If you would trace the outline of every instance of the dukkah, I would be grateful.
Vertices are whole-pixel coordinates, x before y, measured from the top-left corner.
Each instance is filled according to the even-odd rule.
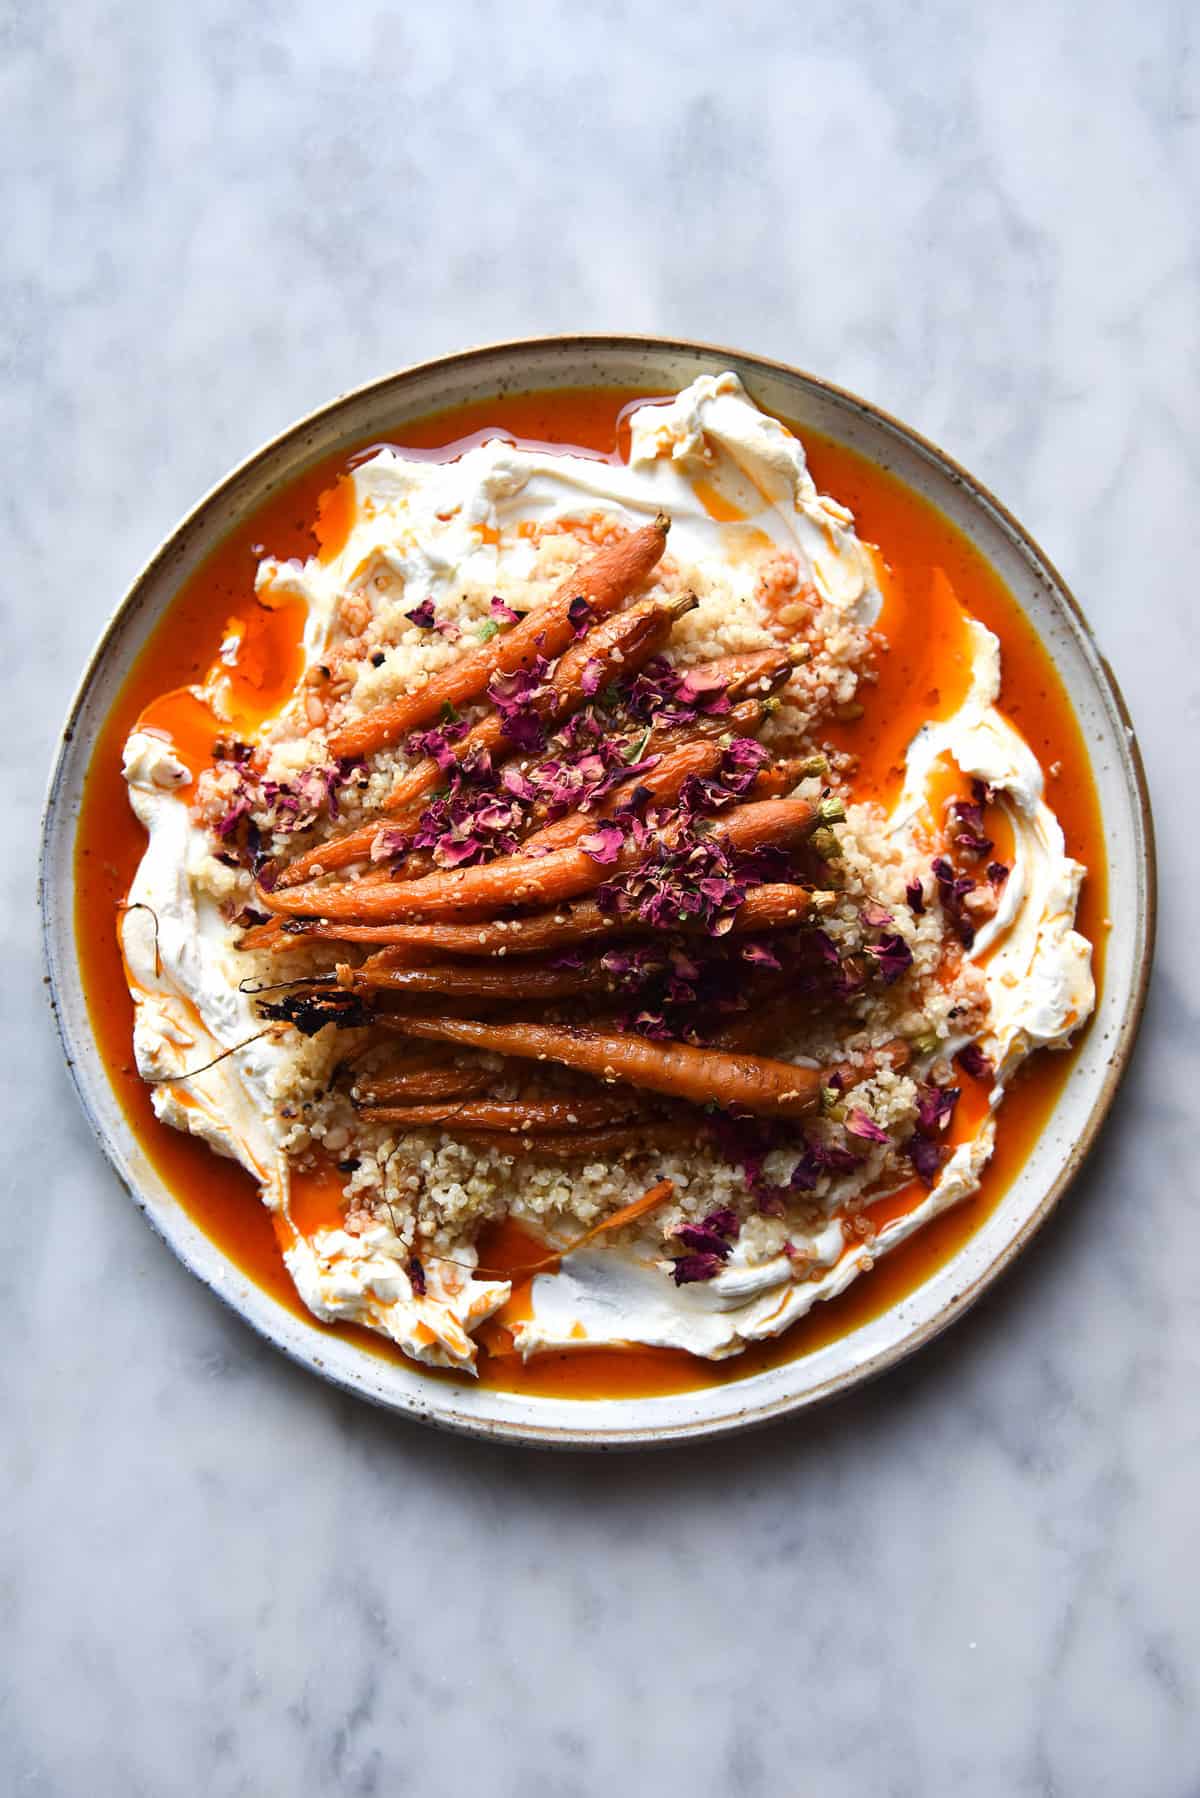
[[[936,696],[906,750],[889,803],[856,792],[856,765],[835,728],[870,711],[884,571],[842,507],[815,492],[799,442],[724,375],[634,413],[629,461],[621,467],[492,440],[445,464],[379,451],[342,478],[343,538],[306,563],[260,562],[259,604],[303,620],[295,682],[253,726],[237,685],[243,639],[234,629],[192,701],[213,719],[207,754],[192,762],[162,708],[143,718],[126,744],[125,778],[150,841],[120,919],[139,1063],[160,1117],[238,1158],[258,1179],[299,1292],[319,1318],[368,1324],[420,1361],[473,1369],[484,1324],[526,1357],[565,1347],[659,1344],[717,1360],[782,1330],[979,1185],[1007,1082],[1033,1049],[1064,1046],[1093,1008],[1089,943],[1073,928],[1082,867],[1068,856],[1036,756],[1001,711],[998,640],[963,613],[959,688]],[[480,1232],[499,1218],[516,1219],[547,1245],[522,1316],[507,1315],[511,1283],[479,1257]],[[317,1185],[331,1196],[317,1221],[301,1196]]]

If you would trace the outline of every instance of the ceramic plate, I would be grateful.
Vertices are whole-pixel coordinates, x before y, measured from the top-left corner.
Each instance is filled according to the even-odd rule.
[[[338,1385],[397,1411],[467,1433],[552,1446],[616,1447],[723,1433],[767,1421],[835,1395],[893,1365],[954,1322],[1025,1247],[1077,1172],[1104,1118],[1133,1046],[1149,975],[1154,925],[1153,832],[1140,758],[1122,698],[1073,597],[1035,542],[982,486],[919,435],[849,393],[784,365],[700,344],[629,337],[571,337],[522,341],[478,349],[405,370],[333,402],[251,457],[198,504],[140,573],[103,634],[66,723],[51,781],[43,832],[41,890],[50,991],[68,1064],[93,1130],[134,1200],[188,1268],[285,1353]],[[955,1257],[895,1308],[819,1351],[745,1379],[681,1395],[597,1402],[522,1396],[438,1380],[372,1355],[334,1333],[318,1331],[284,1309],[228,1261],[174,1199],[140,1147],[115,1098],[90,1031],[74,941],[72,865],[76,824],[89,756],[105,715],[157,619],[187,576],[244,516],[318,458],[389,433],[434,411],[513,391],[598,385],[666,392],[732,367],[762,408],[842,442],[896,475],[945,514],[979,549],[1023,607],[1053,657],[1075,706],[1090,751],[1103,813],[1112,927],[1102,998],[1053,1118],[1003,1200]]]

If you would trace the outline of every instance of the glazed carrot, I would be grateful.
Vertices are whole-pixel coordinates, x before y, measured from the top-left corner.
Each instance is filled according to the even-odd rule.
[[[559,1161],[597,1160],[608,1161],[628,1154],[641,1155],[655,1154],[666,1148],[682,1148],[695,1145],[698,1133],[693,1123],[653,1121],[644,1124],[614,1125],[583,1131],[544,1136],[518,1135],[473,1130],[455,1131],[462,1141],[477,1149],[493,1149],[506,1154],[532,1155]]]
[[[666,516],[661,514],[651,523],[599,551],[563,581],[548,600],[507,633],[497,637],[433,677],[417,692],[405,695],[334,733],[328,745],[334,757],[367,755],[396,742],[407,733],[433,721],[447,704],[457,707],[479,698],[495,673],[511,674],[530,664],[537,655],[554,659],[572,642],[573,628],[568,612],[572,601],[582,596],[599,615],[613,612],[644,581],[663,554],[670,523]]]
[[[440,1017],[416,1017],[392,1021],[401,1031],[424,1040],[443,1041],[539,1061],[553,1061],[604,1080],[621,1082],[702,1105],[713,1104],[756,1115],[787,1117],[805,1116],[817,1107],[831,1071],[802,1067],[769,1058],[698,1048],[678,1041],[654,1041],[630,1035],[559,1025],[473,1021]]]
[[[409,882],[389,881],[373,885],[363,882],[259,892],[260,902],[272,910],[327,919],[382,922],[452,917],[463,912],[490,913],[514,906],[556,903],[599,886],[612,877],[632,870],[648,859],[648,850],[630,841],[612,863],[601,863],[580,847],[567,847],[538,858],[528,854],[504,857],[478,867],[440,872]],[[769,845],[795,842],[821,821],[824,812],[802,800],[777,799],[743,804],[723,816],[709,834],[732,853],[748,853]]]
[[[600,621],[560,656],[544,694],[532,707],[546,723],[559,722],[584,702],[585,671],[592,665],[587,684],[603,685],[620,673],[635,672],[663,648],[676,621],[697,606],[696,594],[687,592],[658,601],[648,601]],[[292,885],[313,876],[314,870],[329,871],[369,856],[382,828],[400,829],[418,822],[428,795],[446,782],[446,773],[434,758],[425,758],[402,778],[382,806],[386,821],[377,816],[340,836],[315,845],[288,864],[278,876],[280,885]],[[511,750],[501,716],[493,713],[474,726],[452,750],[457,762],[478,751],[501,754]]]
[[[238,946],[284,950],[325,941],[391,947],[410,954],[416,966],[423,955],[450,954],[473,957],[513,957],[549,952],[597,938],[652,934],[655,928],[634,917],[615,917],[603,912],[595,901],[581,900],[572,905],[512,919],[489,919],[474,923],[359,924],[275,919],[246,933]],[[732,933],[783,929],[798,925],[810,912],[829,910],[836,895],[780,883],[762,886],[749,893],[733,917]],[[706,925],[685,919],[676,926],[682,931],[706,934]]]
[[[782,994],[750,1005],[746,1011],[735,1014],[717,1030],[701,1032],[709,1046],[732,1052],[760,1050],[775,1040],[790,1023],[800,1021],[795,1001],[790,995]]]
[[[602,1094],[595,1097],[515,1100],[466,1099],[461,1102],[400,1105],[373,1104],[360,1106],[360,1114],[366,1121],[400,1124],[411,1128],[444,1127],[456,1135],[460,1129],[482,1129],[513,1134],[555,1135],[626,1122],[639,1116],[642,1108],[636,1095],[621,1096]]]
[[[696,676],[702,676],[706,682],[721,686],[729,699],[748,697],[766,698],[777,692],[798,668],[811,660],[811,649],[804,644],[734,654],[688,668],[683,672]]]
[[[419,1067],[373,1076],[363,1075],[357,1079],[354,1091],[367,1104],[373,1105],[394,1103],[421,1104],[476,1097],[494,1082],[494,1075],[483,1068]]]
[[[388,965],[375,958],[358,968],[342,966],[338,969],[340,985],[356,991],[374,991],[413,995],[449,995],[515,1002],[529,1000],[555,1000],[593,991],[610,992],[617,983],[597,968],[558,969],[542,966],[494,964],[411,966]]]

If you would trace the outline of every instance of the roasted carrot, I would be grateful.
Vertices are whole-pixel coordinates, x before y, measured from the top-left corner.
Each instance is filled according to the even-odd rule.
[[[533,707],[547,724],[559,722],[585,700],[585,673],[590,663],[598,685],[619,674],[637,671],[664,647],[675,622],[698,604],[695,593],[686,592],[658,601],[648,601],[600,621],[561,655],[547,684],[547,692]],[[375,816],[352,830],[309,848],[278,874],[279,884],[292,885],[311,877],[317,869],[325,873],[369,856],[382,828],[402,829],[417,822],[429,795],[445,782],[446,774],[435,759],[425,758],[401,778],[381,808],[387,817]],[[499,714],[490,714],[473,727],[452,750],[458,762],[484,749],[491,755],[512,752]]]
[[[601,863],[581,847],[567,847],[538,858],[528,854],[504,857],[478,867],[436,873],[410,882],[346,883],[339,886],[303,886],[285,891],[259,892],[262,905],[298,916],[378,922],[444,918],[463,913],[491,913],[511,907],[554,904],[594,888],[648,860],[648,851],[631,841],[611,863]],[[776,799],[743,804],[721,817],[709,834],[733,853],[748,853],[772,844],[795,843],[823,817],[822,810],[797,799]]]
[[[518,1135],[472,1130],[454,1131],[460,1140],[478,1149],[493,1149],[506,1154],[532,1155],[559,1161],[595,1160],[608,1161],[628,1155],[650,1155],[668,1148],[695,1146],[698,1132],[693,1124],[658,1120],[642,1124],[604,1126],[590,1131],[569,1132],[548,1136]]]
[[[457,1103],[434,1103],[402,1105],[368,1103],[360,1106],[360,1115],[367,1121],[398,1124],[412,1128],[443,1127],[456,1134],[462,1129],[483,1129],[513,1134],[555,1135],[626,1122],[639,1116],[642,1110],[638,1097],[603,1094],[594,1097],[514,1100],[467,1099]]]
[[[635,917],[614,917],[603,912],[594,900],[581,900],[572,905],[512,919],[490,919],[472,923],[388,924],[366,925],[306,920],[283,922],[279,918],[248,931],[238,946],[281,950],[325,941],[396,948],[412,955],[414,966],[425,956],[450,954],[479,958],[522,956],[554,951],[594,939],[648,934],[653,929]],[[733,933],[792,928],[813,911],[828,911],[836,895],[782,883],[762,886],[749,894],[733,916]],[[706,926],[687,919],[678,925],[681,930],[705,933]]]
[[[340,984],[353,990],[416,995],[449,995],[512,1002],[535,1000],[551,1001],[592,991],[609,992],[617,983],[598,968],[561,969],[517,963],[510,965],[493,963],[466,965],[440,964],[420,966],[390,965],[375,958],[358,968],[343,966],[338,969]]]
[[[574,638],[569,609],[573,600],[582,597],[598,615],[613,612],[644,581],[663,554],[670,522],[662,513],[654,521],[604,549],[578,567],[545,602],[513,628],[431,678],[419,691],[403,696],[333,734],[328,746],[335,757],[370,755],[435,719],[446,705],[458,707],[479,698],[494,673],[514,673],[540,655],[553,660]]]
[[[747,1010],[734,1014],[716,1030],[702,1030],[707,1045],[731,1052],[758,1051],[776,1041],[792,1022],[800,1021],[795,1001],[791,995],[781,994],[773,998],[762,997],[760,1003],[751,1003]]]
[[[734,654],[694,666],[684,671],[695,676],[703,676],[706,683],[720,684],[729,700],[751,697],[766,698],[778,692],[797,669],[811,659],[811,649],[802,644]]]
[[[375,1075],[359,1075],[353,1093],[367,1105],[434,1103],[475,1097],[494,1082],[494,1075],[482,1068],[440,1067],[416,1067],[397,1072]]]
[[[473,1021],[440,1017],[392,1019],[393,1027],[424,1040],[443,1041],[539,1061],[553,1061],[608,1081],[617,1081],[703,1105],[712,1104],[757,1115],[787,1117],[807,1115],[819,1104],[821,1091],[832,1073],[759,1056],[737,1055],[674,1041],[652,1041],[632,1035],[560,1025]],[[843,1079],[865,1077],[840,1068]]]

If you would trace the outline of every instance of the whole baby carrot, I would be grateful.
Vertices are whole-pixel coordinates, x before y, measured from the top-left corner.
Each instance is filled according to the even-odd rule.
[[[492,913],[509,907],[554,904],[601,885],[614,876],[628,872],[648,859],[650,850],[632,840],[607,864],[580,847],[567,847],[538,858],[527,854],[504,857],[477,867],[440,872],[407,882],[348,882],[336,887],[312,886],[269,892],[259,889],[260,902],[274,911],[332,919],[349,919],[370,923],[450,917],[463,913]],[[802,799],[774,799],[741,805],[722,817],[710,835],[732,853],[749,853],[769,845],[794,842],[809,832],[822,813]]]
[[[573,904],[512,919],[490,919],[473,922],[362,924],[276,918],[245,933],[238,945],[250,949],[286,950],[324,941],[390,947],[419,961],[422,956],[445,954],[484,958],[532,955],[570,947],[597,938],[649,934],[655,929],[634,916],[612,916],[592,900],[582,899]],[[733,916],[732,933],[791,928],[813,910],[828,910],[835,895],[785,883],[773,883],[750,891]],[[678,929],[705,933],[706,925],[696,920],[681,920]]]
[[[460,1129],[482,1129],[508,1133],[524,1132],[544,1136],[626,1122],[638,1116],[643,1107],[636,1095],[619,1096],[601,1093],[587,1097],[513,1100],[469,1099],[454,1103],[392,1104],[372,1102],[359,1107],[359,1113],[366,1121],[398,1124],[413,1128],[444,1127],[455,1133]]]
[[[484,1022],[446,1017],[415,1017],[391,1021],[393,1026],[412,1036],[539,1061],[552,1061],[607,1081],[616,1081],[702,1105],[713,1103],[735,1111],[767,1116],[800,1117],[816,1110],[831,1073],[770,1058],[698,1048],[678,1041],[649,1040],[630,1034],[524,1022]],[[844,1081],[864,1077],[851,1070],[839,1070]]]

